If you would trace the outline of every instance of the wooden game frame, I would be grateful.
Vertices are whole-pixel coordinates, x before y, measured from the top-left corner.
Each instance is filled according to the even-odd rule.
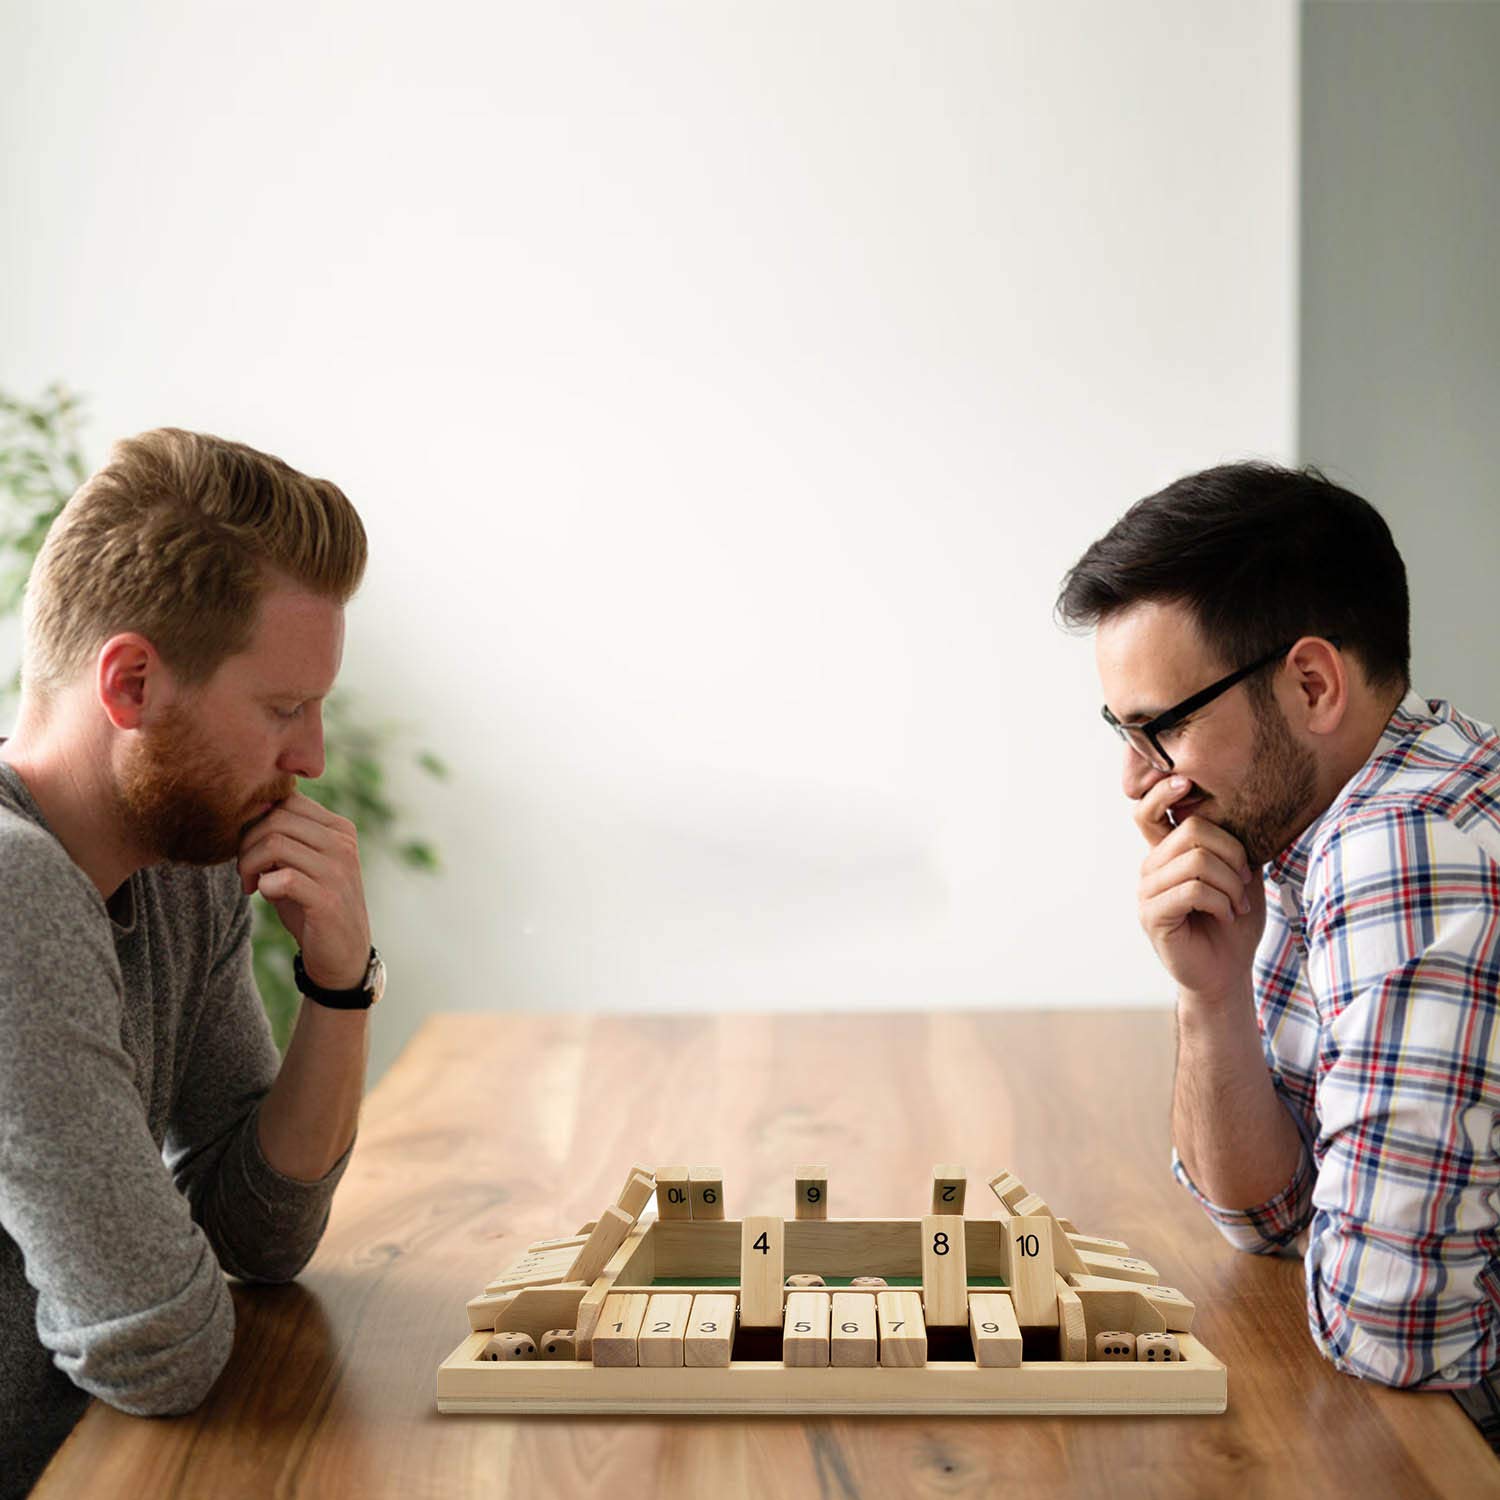
[[[1180,1292],[1158,1286],[1155,1270],[1120,1241],[1080,1234],[1006,1172],[994,1179],[995,1217],[950,1219],[963,1227],[967,1293],[989,1292],[999,1277],[1019,1303],[1022,1290],[1010,1276],[1007,1226],[1041,1228],[1055,1258],[1045,1266],[1052,1322],[1040,1331],[1059,1357],[1025,1358],[1007,1367],[982,1366],[973,1354],[904,1367],[796,1367],[775,1359],[734,1357],[726,1367],[597,1367],[592,1361],[592,1334],[605,1298],[612,1294],[676,1292],[742,1295],[744,1284],[725,1286],[723,1279],[741,1277],[742,1219],[626,1218],[629,1226],[597,1277],[565,1280],[610,1226],[587,1225],[571,1239],[538,1242],[469,1304],[470,1332],[436,1371],[437,1406],[441,1412],[532,1414],[840,1413],[937,1414],[1214,1414],[1227,1409],[1227,1369],[1190,1331],[1194,1307]],[[799,1218],[782,1221],[786,1268],[832,1274],[922,1278],[923,1218],[892,1219]],[[1175,1333],[1180,1357],[1160,1364],[1096,1359],[1093,1340],[1101,1329]],[[524,1333],[539,1343],[548,1329],[577,1328],[577,1359],[483,1360],[481,1353],[495,1332]],[[1038,1304],[1034,1285],[1025,1300],[1034,1313]]]

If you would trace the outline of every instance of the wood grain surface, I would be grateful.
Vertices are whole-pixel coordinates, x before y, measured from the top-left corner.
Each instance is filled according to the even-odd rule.
[[[718,1497],[1047,1495],[1468,1497],[1500,1493],[1500,1464],[1448,1394],[1397,1392],[1335,1372],[1306,1331],[1301,1259],[1233,1253],[1169,1174],[1173,1021],[1168,1011],[665,1017],[446,1015],[429,1021],[366,1102],[358,1144],[321,1247],[296,1285],[233,1288],[239,1323],[232,1361],[205,1405],[182,1419],[133,1419],[95,1401],[34,1491],[39,1500],[276,1497],[602,1496],[707,1495]],[[791,1214],[795,1166],[828,1162],[830,1216],[919,1216],[930,1209],[934,1164],[963,1164],[970,1175],[970,1214],[988,1214],[986,1179],[1007,1168],[1083,1233],[1121,1239],[1198,1305],[1194,1331],[1229,1368],[1229,1409],[1223,1416],[1086,1418],[505,1418],[437,1414],[435,1368],[466,1332],[465,1303],[533,1240],[572,1235],[611,1203],[631,1162],[720,1164],[727,1214]]]

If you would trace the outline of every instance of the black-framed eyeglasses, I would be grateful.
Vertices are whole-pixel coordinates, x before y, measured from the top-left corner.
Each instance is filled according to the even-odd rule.
[[[1256,661],[1231,673],[1144,723],[1138,724],[1121,723],[1105,704],[1101,709],[1102,717],[1128,745],[1157,769],[1171,771],[1176,763],[1160,743],[1159,736],[1175,727],[1192,714],[1255,672],[1285,657],[1296,643],[1292,641],[1278,647]],[[1325,637],[1336,647],[1341,647],[1341,638],[1335,634]]]

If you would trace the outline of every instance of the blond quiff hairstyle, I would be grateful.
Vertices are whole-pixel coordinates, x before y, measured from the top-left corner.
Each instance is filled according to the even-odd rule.
[[[83,673],[107,638],[131,630],[149,639],[171,672],[191,688],[205,683],[226,658],[249,647],[262,596],[279,574],[286,581],[344,604],[360,585],[367,559],[366,533],[352,504],[334,483],[305,476],[279,459],[241,444],[179,429],[160,428],[115,443],[105,464],[81,486],[54,520],[32,570],[25,594],[23,688],[44,703]]]

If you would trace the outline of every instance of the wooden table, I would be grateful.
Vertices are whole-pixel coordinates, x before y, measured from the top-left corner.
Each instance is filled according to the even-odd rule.
[[[39,1500],[188,1497],[445,1497],[470,1494],[751,1497],[1051,1494],[1258,1497],[1500,1494],[1500,1464],[1448,1394],[1397,1392],[1335,1372],[1306,1332],[1301,1259],[1235,1254],[1170,1177],[1168,1114],[1174,1045],[1168,1011],[662,1017],[447,1015],[428,1022],[366,1102],[359,1142],[320,1250],[295,1286],[234,1289],[239,1326],[230,1366],[201,1410],[180,1419],[133,1419],[95,1401],[36,1488]],[[724,1167],[728,1212],[789,1213],[793,1165],[828,1162],[832,1213],[844,1217],[925,1213],[934,1162],[965,1163],[977,1207],[985,1178],[1009,1168],[1085,1232],[1122,1239],[1198,1303],[1194,1331],[1229,1368],[1229,1409],[1223,1416],[1078,1418],[507,1418],[438,1415],[434,1370],[466,1332],[465,1301],[532,1239],[571,1233],[611,1201],[630,1162],[711,1161]]]

